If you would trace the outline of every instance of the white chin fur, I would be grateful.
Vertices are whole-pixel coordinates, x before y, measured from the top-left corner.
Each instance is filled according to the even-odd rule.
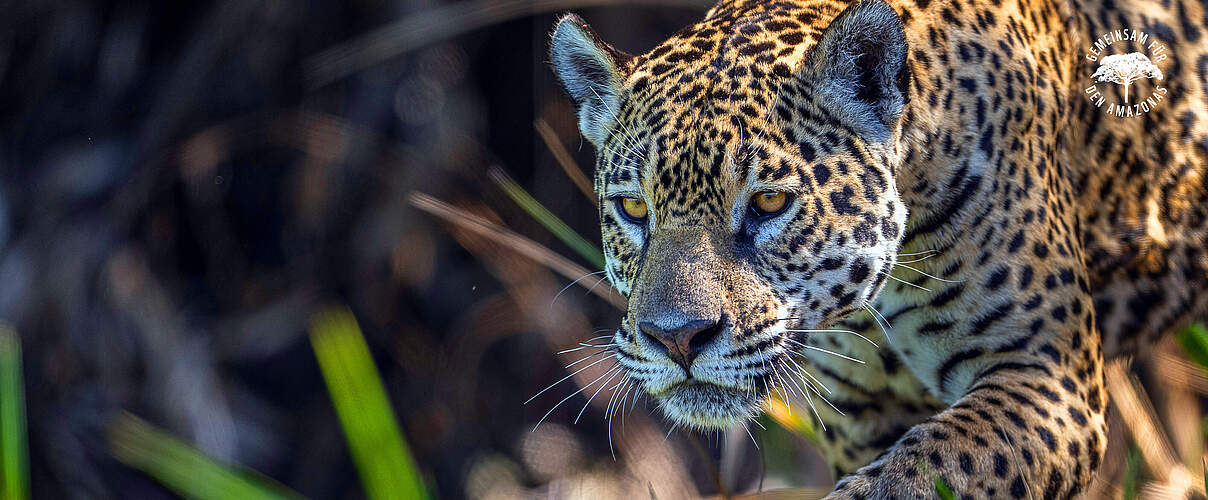
[[[751,419],[757,414],[759,407],[759,397],[754,394],[704,383],[679,384],[672,389],[658,396],[659,405],[665,415],[676,424],[695,429],[724,429]]]

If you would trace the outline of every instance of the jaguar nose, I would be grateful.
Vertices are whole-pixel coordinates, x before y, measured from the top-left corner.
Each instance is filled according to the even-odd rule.
[[[699,353],[714,339],[721,333],[723,323],[718,320],[699,319],[686,322],[679,326],[667,329],[648,321],[640,322],[638,326],[642,333],[649,338],[655,341],[655,345],[661,345],[665,347],[669,357],[686,371],[690,373],[690,366]]]

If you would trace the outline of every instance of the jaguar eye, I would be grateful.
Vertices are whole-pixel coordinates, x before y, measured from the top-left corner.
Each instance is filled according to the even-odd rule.
[[[616,202],[623,216],[632,222],[637,223],[644,223],[648,215],[648,208],[646,204],[642,199],[634,197],[617,197]]]
[[[752,210],[759,217],[776,215],[782,212],[788,206],[790,199],[789,193],[778,191],[763,191],[756,194],[752,197],[750,205]]]

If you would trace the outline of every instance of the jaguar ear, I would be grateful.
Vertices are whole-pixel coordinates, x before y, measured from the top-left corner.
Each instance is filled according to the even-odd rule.
[[[601,41],[583,20],[574,14],[567,14],[559,20],[552,36],[550,53],[554,71],[566,90],[575,102],[578,110],[579,128],[583,135],[598,148],[602,146],[616,123],[616,112],[620,109],[621,95],[622,70],[632,57]]]
[[[899,120],[908,97],[909,66],[905,63],[908,49],[902,21],[894,9],[882,0],[863,0],[852,4],[836,17],[821,36],[810,55],[814,78],[823,97],[830,101],[831,107],[849,120],[859,130],[876,139],[887,139]]]

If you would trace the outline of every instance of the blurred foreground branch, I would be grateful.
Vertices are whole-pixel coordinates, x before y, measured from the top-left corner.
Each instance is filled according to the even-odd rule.
[[[1140,451],[1141,456],[1149,470],[1158,481],[1145,486],[1142,496],[1146,498],[1163,498],[1186,497],[1187,493],[1198,488],[1191,472],[1176,460],[1172,445],[1160,426],[1152,405],[1138,382],[1128,372],[1125,360],[1115,360],[1106,365],[1107,389],[1129,432]]]
[[[451,223],[499,243],[551,269],[569,279],[576,280],[591,273],[585,268],[531,240],[489,221],[420,192],[412,192],[409,197],[410,203],[417,208]],[[587,283],[579,283],[599,297],[621,310],[626,310],[626,301],[611,286],[587,287]]]
[[[555,158],[559,165],[576,186],[592,204],[596,203],[596,195],[591,182],[574,161],[570,153],[558,138],[557,134],[549,124],[544,119],[538,118],[534,123],[534,127],[537,131],[550,152]]]
[[[305,61],[304,69],[306,82],[310,88],[319,88],[351,74],[428,44],[488,26],[525,16],[571,9],[602,6],[643,5],[704,9],[714,4],[709,0],[477,0],[460,2],[432,8],[407,17],[325,50]]]

